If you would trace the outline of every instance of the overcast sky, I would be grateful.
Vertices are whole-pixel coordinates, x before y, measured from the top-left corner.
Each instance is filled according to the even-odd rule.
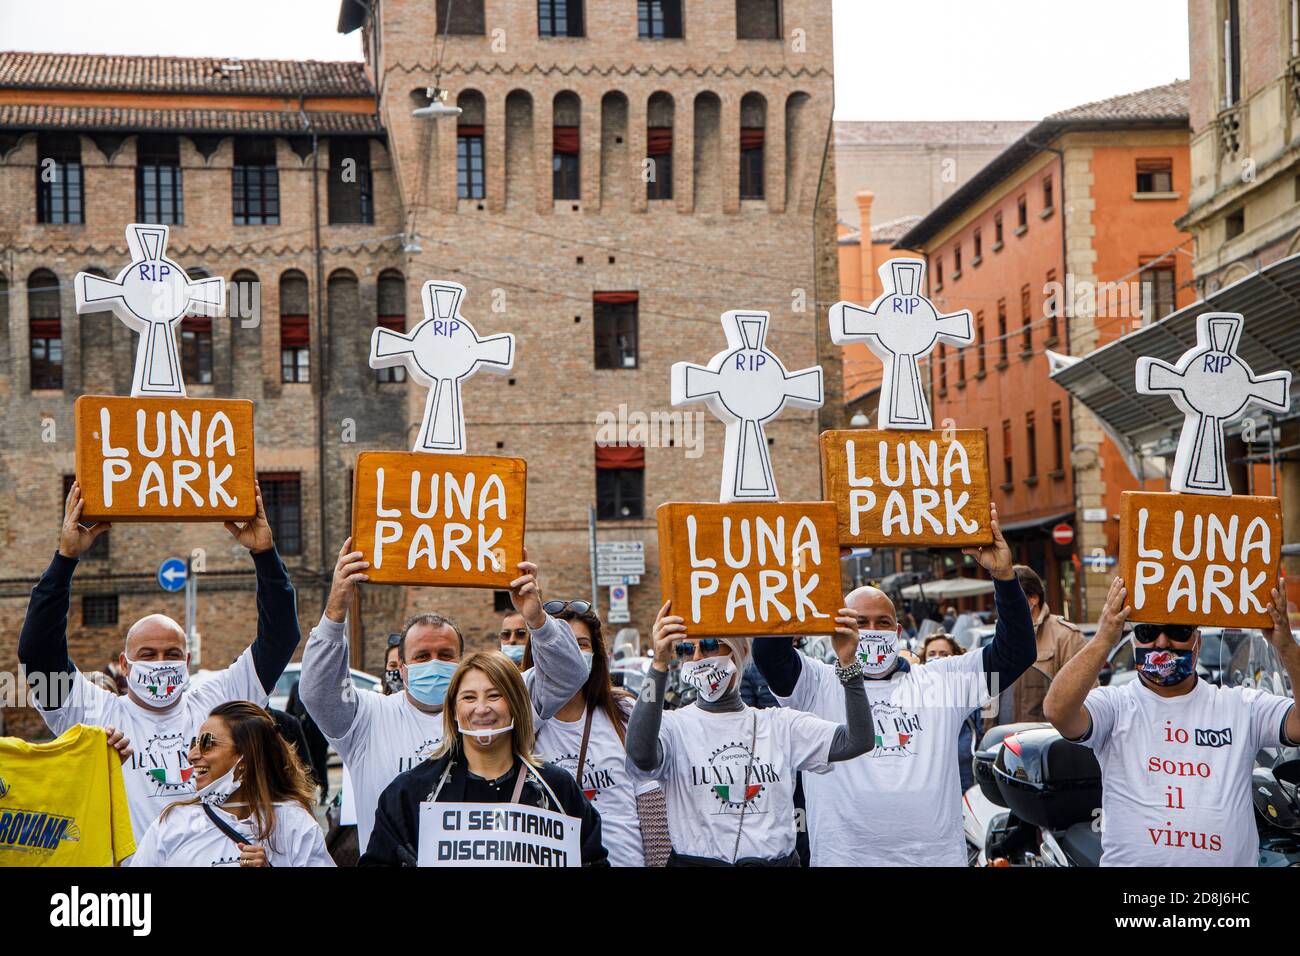
[[[837,119],[1035,119],[1059,109],[1188,77],[1186,0],[834,0]],[[75,52],[334,59],[361,59],[360,32],[341,37],[335,30],[339,0],[40,0],[36,2],[0,1],[0,49]]]

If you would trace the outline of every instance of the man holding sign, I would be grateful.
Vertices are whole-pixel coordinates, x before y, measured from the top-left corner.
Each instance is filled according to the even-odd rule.
[[[80,485],[74,482],[69,492],[57,553],[33,591],[19,641],[18,655],[46,723],[56,735],[76,724],[117,728],[127,735],[135,752],[122,764],[133,829],[140,838],[166,805],[195,795],[188,752],[190,742],[215,705],[245,699],[263,707],[300,641],[295,592],[274,545],[260,490],[256,488],[256,518],[243,525],[227,521],[226,528],[251,554],[256,571],[258,623],[255,639],[231,666],[191,685],[186,634],[177,622],[162,614],[150,614],[131,625],[119,662],[129,682],[125,696],[118,697],[88,681],[68,657],[67,632],[71,580],[81,556],[108,526],[103,521],[87,529],[80,524],[83,502]]]
[[[1136,623],[1131,637],[1138,678],[1121,686],[1092,687],[1132,610],[1123,580],[1114,579],[1095,636],[1058,674],[1044,702],[1045,714],[1061,734],[1095,751],[1102,770],[1102,866],[1258,866],[1259,844],[1251,795],[1251,776],[1257,750],[1300,745],[1300,715],[1291,699],[1244,687],[1220,687],[1199,679],[1196,672],[1201,632],[1194,624]],[[1283,589],[1280,580],[1266,609],[1273,625],[1266,631],[1294,687],[1300,686],[1300,652],[1285,612]]]
[[[839,617],[856,622],[856,629],[833,637],[838,655],[854,651],[863,671],[876,735],[875,746],[865,755],[835,766],[829,774],[804,776],[812,866],[966,866],[958,768],[951,755],[963,721],[973,708],[983,706],[1033,665],[1036,655],[1034,628],[1026,599],[1013,569],[1011,552],[999,528],[996,507],[989,508],[993,544],[966,549],[993,578],[998,622],[993,642],[977,652],[932,661],[915,668],[900,656],[906,645],[893,603],[885,593],[867,585],[846,596]],[[754,660],[782,705],[835,721],[844,718],[844,703],[834,667],[798,654],[787,640],[764,638],[754,641]]]
[[[418,614],[404,626],[398,648],[403,691],[388,696],[357,692],[350,682],[350,656],[344,625],[357,583],[369,580],[364,552],[351,550],[352,540],[348,538],[340,552],[329,597],[319,624],[311,633],[303,658],[301,693],[304,705],[331,744],[337,749],[349,771],[355,793],[359,848],[365,852],[380,794],[396,775],[425,761],[443,738],[443,709],[452,677],[464,653],[464,638],[454,621],[433,613]],[[523,676],[534,705],[543,718],[553,717],[587,680],[587,667],[569,624],[545,614],[536,577],[537,565],[525,561],[518,565],[519,576],[510,583],[511,600],[529,631],[536,666]]]

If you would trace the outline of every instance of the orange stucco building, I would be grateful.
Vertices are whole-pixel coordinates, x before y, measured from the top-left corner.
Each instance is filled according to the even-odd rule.
[[[1165,489],[1161,464],[1122,453],[1094,417],[1048,377],[1052,354],[1078,356],[1193,301],[1190,237],[1173,224],[1185,210],[1190,186],[1186,81],[1070,109],[1047,117],[899,239],[899,247],[921,249],[927,259],[929,294],[941,311],[971,310],[976,342],[959,350],[939,346],[930,356],[930,388],[936,427],[949,418],[959,427],[986,429],[993,496],[1017,559],[1035,568],[1046,582],[1049,605],[1077,620],[1095,620],[1111,578],[1118,547],[1120,494],[1144,484]],[[944,556],[941,573],[974,573],[959,566],[960,557]],[[1071,544],[1055,543],[1051,530],[1063,524],[1074,532]]]

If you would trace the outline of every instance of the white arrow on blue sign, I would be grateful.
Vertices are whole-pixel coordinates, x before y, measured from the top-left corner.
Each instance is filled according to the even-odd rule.
[[[182,559],[173,557],[165,559],[160,565],[157,574],[157,580],[161,588],[167,592],[178,592],[184,588],[188,573],[186,562]]]

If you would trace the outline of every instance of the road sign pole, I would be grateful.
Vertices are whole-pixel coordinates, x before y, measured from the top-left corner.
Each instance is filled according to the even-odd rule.
[[[201,665],[201,654],[196,627],[196,576],[193,571],[192,558],[187,558],[186,565],[187,571],[185,585],[185,625],[187,644],[190,650],[192,665],[196,671]]]
[[[599,573],[598,562],[596,515],[596,509],[594,505],[589,505],[589,537],[591,580],[591,601],[593,611],[598,613],[598,585],[597,581]]]

